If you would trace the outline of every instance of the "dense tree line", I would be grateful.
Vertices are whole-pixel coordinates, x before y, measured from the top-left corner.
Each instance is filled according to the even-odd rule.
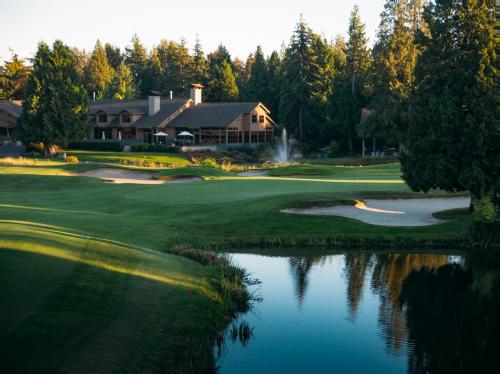
[[[163,96],[187,97],[192,82],[205,85],[205,101],[261,101],[271,110],[273,118],[299,141],[307,152],[337,141],[342,152],[351,153],[365,151],[364,138],[373,138],[371,150],[377,150],[376,143],[397,148],[401,155],[404,177],[412,188],[425,191],[439,187],[450,191],[469,190],[477,197],[487,195],[497,199],[499,130],[495,115],[496,102],[494,18],[492,1],[482,0],[386,0],[376,39],[370,49],[358,7],[352,10],[346,39],[339,37],[331,41],[314,32],[303,19],[298,22],[288,43],[266,57],[260,46],[244,61],[233,57],[223,44],[206,55],[199,40],[191,51],[184,41],[161,40],[159,44],[148,50],[136,34],[124,51],[115,46],[98,41],[90,53],[75,48],[67,49],[72,61],[71,80],[80,96],[80,85],[89,97],[124,99],[146,97],[151,90],[159,91]],[[36,89],[38,62],[47,46],[42,42],[31,67],[15,54],[0,69],[0,97],[10,99],[25,99],[29,103]],[[370,114],[365,121],[360,121],[363,108]],[[54,50],[64,48],[59,41]]]

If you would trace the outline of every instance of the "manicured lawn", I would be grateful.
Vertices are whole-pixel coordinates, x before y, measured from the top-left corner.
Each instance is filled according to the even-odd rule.
[[[210,367],[213,361],[210,347],[212,340],[224,324],[221,297],[210,283],[219,276],[215,270],[181,257],[144,250],[124,244],[88,237],[88,233],[57,226],[2,220],[0,224],[0,329],[0,358],[3,372],[158,372],[197,372],[194,367],[184,366],[191,361]]]

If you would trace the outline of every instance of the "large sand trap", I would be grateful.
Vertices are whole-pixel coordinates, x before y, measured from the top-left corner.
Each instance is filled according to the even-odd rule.
[[[281,212],[290,213],[312,215],[326,215],[341,216],[356,219],[370,224],[386,226],[425,226],[440,223],[445,221],[435,218],[432,214],[437,212],[451,209],[464,208],[468,207],[470,203],[470,197],[452,197],[448,198],[397,199],[380,200],[372,199],[368,199],[363,202],[358,202],[355,206],[345,205],[326,207],[315,207],[300,209],[286,209]]]
[[[162,184],[185,183],[201,181],[203,179],[197,177],[187,178],[154,179],[153,178],[153,173],[148,172],[114,168],[101,168],[77,174],[78,175],[99,178],[113,183],[122,184],[142,184],[155,185]]]

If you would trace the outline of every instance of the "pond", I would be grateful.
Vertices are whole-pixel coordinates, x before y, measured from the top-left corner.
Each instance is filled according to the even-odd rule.
[[[491,261],[473,261],[461,255],[416,253],[352,253],[326,256],[294,257],[270,257],[247,254],[231,254],[235,262],[245,268],[263,283],[252,288],[263,300],[254,304],[252,311],[238,317],[227,330],[224,341],[215,351],[220,373],[403,373],[427,373],[492,372],[498,346],[500,306],[500,278]]]

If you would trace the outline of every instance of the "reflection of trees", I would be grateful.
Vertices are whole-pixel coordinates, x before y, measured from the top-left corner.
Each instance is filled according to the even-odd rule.
[[[422,269],[409,275],[403,285],[400,301],[406,310],[408,331],[413,345],[409,358],[409,372],[414,373],[488,373],[497,371],[497,357],[500,346],[498,337],[500,332],[500,280],[499,273],[467,270],[457,265],[446,265],[435,271]]]
[[[347,303],[350,319],[355,319],[360,301],[367,272],[372,274],[370,284],[373,293],[378,295],[380,300],[379,311],[379,326],[383,330],[387,347],[390,352],[397,353],[406,339],[406,322],[405,315],[399,305],[399,298],[403,282],[411,272],[424,268],[435,269],[447,263],[447,255],[417,254],[383,254],[371,255],[364,253],[355,253],[345,255],[345,267],[344,271],[347,283]]]
[[[325,258],[324,256],[309,256],[307,257],[289,257],[289,271],[291,275],[294,282],[295,288],[295,292],[298,302],[299,307],[301,306],[306,292],[309,280],[309,275],[310,271],[315,265],[320,264],[324,262]]]
[[[346,254],[344,258],[345,264],[344,272],[347,282],[347,304],[349,313],[349,317],[352,321],[356,318],[358,307],[360,302],[363,289],[365,276],[370,260],[371,255],[364,253],[355,253],[351,254]]]
[[[374,293],[378,295],[380,300],[379,309],[379,326],[384,332],[386,346],[389,351],[397,354],[406,340],[406,317],[399,304],[399,298],[403,283],[410,273],[423,268],[432,269],[436,269],[446,264],[448,257],[445,255],[427,254],[385,254],[374,256],[371,286]]]

